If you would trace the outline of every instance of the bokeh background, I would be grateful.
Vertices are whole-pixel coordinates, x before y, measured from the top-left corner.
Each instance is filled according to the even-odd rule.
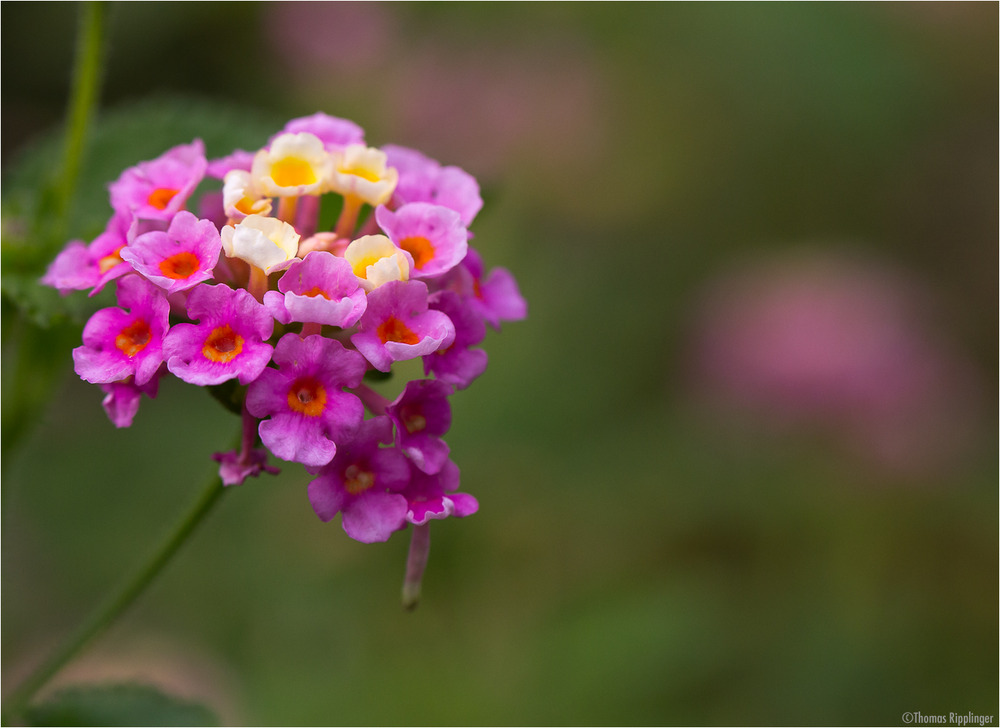
[[[315,518],[304,492],[308,477],[297,464],[233,490],[136,607],[59,678],[62,682],[134,678],[211,705],[227,724],[313,725],[622,724],[900,724],[903,712],[998,714],[997,267],[998,9],[995,3],[791,4],[409,3],[112,3],[100,115],[68,234],[91,239],[109,213],[103,188],[126,166],[190,139],[202,113],[210,156],[261,144],[288,119],[321,110],[362,124],[369,142],[408,145],[478,176],[487,204],[472,228],[487,265],[510,268],[529,304],[529,317],[487,337],[491,366],[473,386],[455,396],[451,451],[482,510],[472,518],[435,523],[422,604],[411,614],[398,607],[408,537],[365,547]],[[101,393],[72,373],[70,351],[80,338],[78,319],[39,329],[4,287],[3,684],[5,692],[146,556],[212,475],[211,453],[228,447],[239,422],[195,388],[169,379],[128,430],[116,431],[100,408]],[[2,4],[3,165],[5,194],[63,124],[78,12],[77,4]],[[4,238],[19,221],[5,206]]]

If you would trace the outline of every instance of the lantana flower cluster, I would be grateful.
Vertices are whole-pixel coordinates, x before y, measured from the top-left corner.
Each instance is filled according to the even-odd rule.
[[[264,471],[277,472],[269,457],[302,464],[311,477],[307,495],[318,517],[327,522],[340,513],[344,531],[359,542],[380,542],[406,527],[425,528],[430,520],[476,513],[477,499],[459,491],[459,470],[443,437],[451,426],[450,395],[470,385],[487,367],[487,354],[481,347],[487,327],[526,317],[526,305],[510,272],[499,267],[487,272],[468,231],[482,205],[478,182],[459,167],[443,166],[415,150],[397,146],[369,147],[362,128],[350,121],[320,113],[291,121],[256,153],[239,150],[221,159],[207,159],[201,140],[172,148],[161,156],[125,170],[110,186],[111,217],[104,231],[91,242],[71,241],[52,263],[41,281],[65,293],[116,286],[117,306],[98,310],[83,327],[83,344],[72,352],[77,375],[105,391],[103,406],[116,427],[131,426],[143,396],[155,397],[162,377],[169,374],[196,386],[235,389],[243,420],[242,444],[237,450],[215,454],[224,485],[236,485]],[[396,362],[421,359],[425,378],[409,381],[391,402],[366,383],[391,371]],[[411,568],[427,556],[411,551]]]

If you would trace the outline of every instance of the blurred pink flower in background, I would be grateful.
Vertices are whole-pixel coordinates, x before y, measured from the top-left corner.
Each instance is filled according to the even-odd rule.
[[[380,134],[426,150],[445,162],[461,158],[463,167],[482,177],[527,160],[540,169],[589,159],[580,149],[594,151],[604,138],[606,99],[597,66],[581,40],[564,32],[561,37],[547,37],[544,44],[517,38],[509,43],[494,42],[488,47],[462,45],[446,23],[438,23],[432,32],[413,32],[406,5],[345,2],[287,2],[270,4],[263,19],[264,41],[286,69],[286,82],[312,98],[328,95],[342,105],[349,88],[351,104],[365,106],[383,125]]]
[[[292,72],[299,76],[362,73],[370,71],[382,62],[395,38],[395,31],[391,11],[381,3],[367,2],[294,2],[270,3],[264,18],[265,40],[269,42],[273,50]]]
[[[506,166],[530,160],[533,167],[572,162],[588,156],[580,150],[593,150],[602,140],[602,94],[597,73],[584,52],[570,41],[543,47],[500,46],[463,51],[445,47],[425,46],[410,59],[397,79],[398,136],[404,133],[419,147],[444,148],[438,156],[461,159],[470,168],[486,175]]]
[[[695,319],[694,370],[699,400],[730,420],[779,433],[820,431],[883,472],[901,476],[939,475],[956,465],[975,440],[981,419],[982,386],[978,371],[937,326],[925,291],[899,271],[843,257],[812,255],[752,265],[713,282],[704,296]]]

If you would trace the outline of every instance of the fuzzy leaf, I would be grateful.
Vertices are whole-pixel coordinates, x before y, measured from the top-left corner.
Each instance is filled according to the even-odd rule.
[[[214,713],[203,705],[171,696],[152,686],[136,684],[113,684],[98,686],[74,686],[59,691],[43,702],[32,706],[25,712],[26,724],[32,726],[182,726],[186,725],[215,726],[220,724]]]

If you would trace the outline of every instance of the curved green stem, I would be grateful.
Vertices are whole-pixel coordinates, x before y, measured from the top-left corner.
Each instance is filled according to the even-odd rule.
[[[156,552],[148,563],[98,610],[94,612],[90,619],[8,696],[2,711],[2,722],[6,725],[21,715],[35,693],[49,681],[74,655],[106,629],[121,615],[150,584],[163,569],[198,525],[210,511],[225,489],[219,477],[215,475],[190,510]]]

